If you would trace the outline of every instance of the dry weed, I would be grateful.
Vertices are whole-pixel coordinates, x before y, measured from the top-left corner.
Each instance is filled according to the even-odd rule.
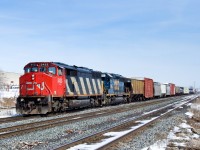
[[[16,103],[16,99],[14,98],[3,98],[0,102],[0,107],[8,108],[12,108],[15,107]]]

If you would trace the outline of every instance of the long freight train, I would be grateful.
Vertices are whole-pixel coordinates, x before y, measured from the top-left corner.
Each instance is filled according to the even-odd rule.
[[[168,84],[162,84],[157,82],[153,82],[153,80],[148,78],[127,78],[117,74],[100,72],[101,71],[96,71],[83,67],[73,66],[67,65],[63,63],[57,62],[32,62],[27,64],[24,68],[24,74],[20,78],[20,93],[16,103],[16,108],[18,113],[23,114],[46,114],[52,112],[58,112],[73,108],[90,107],[109,105],[119,103],[125,103],[137,100],[141,100],[148,99],[170,96],[185,94],[190,91],[181,87],[176,87],[175,84],[170,83]]]

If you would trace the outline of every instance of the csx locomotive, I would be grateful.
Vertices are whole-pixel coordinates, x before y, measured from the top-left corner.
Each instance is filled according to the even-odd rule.
[[[169,86],[168,91],[170,95],[175,95],[175,84],[169,84],[165,86],[164,93],[162,87],[154,83],[152,79],[146,78],[127,78],[117,74],[109,73],[104,73],[99,71],[95,71],[84,67],[72,66],[63,63],[57,62],[32,62],[27,64],[24,68],[24,74],[20,78],[20,93],[16,103],[16,108],[18,113],[26,115],[27,114],[46,114],[52,112],[57,112],[64,111],[68,109],[78,108],[85,107],[92,107],[115,104],[124,102],[125,103],[130,102],[134,100],[139,100],[150,99],[157,96],[167,96],[167,86]],[[156,92],[160,94],[156,95]]]

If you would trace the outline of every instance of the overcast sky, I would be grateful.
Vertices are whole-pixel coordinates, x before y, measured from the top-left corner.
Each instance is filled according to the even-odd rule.
[[[8,0],[0,0],[0,69],[7,72],[13,72],[22,73],[25,65],[30,62],[41,61],[57,61],[72,65],[83,66],[105,72],[111,72],[120,74],[127,77],[149,77],[159,82],[171,82],[181,86],[190,86],[195,84],[199,89],[200,85],[200,1],[198,0],[100,0]]]

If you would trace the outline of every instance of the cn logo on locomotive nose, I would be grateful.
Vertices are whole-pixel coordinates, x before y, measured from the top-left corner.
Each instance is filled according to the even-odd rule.
[[[34,86],[35,84],[37,88],[38,87],[40,90],[44,90],[44,82],[40,83],[42,84],[38,84],[35,82],[26,82],[27,88],[27,90],[32,91],[30,90],[35,90],[35,86]]]

